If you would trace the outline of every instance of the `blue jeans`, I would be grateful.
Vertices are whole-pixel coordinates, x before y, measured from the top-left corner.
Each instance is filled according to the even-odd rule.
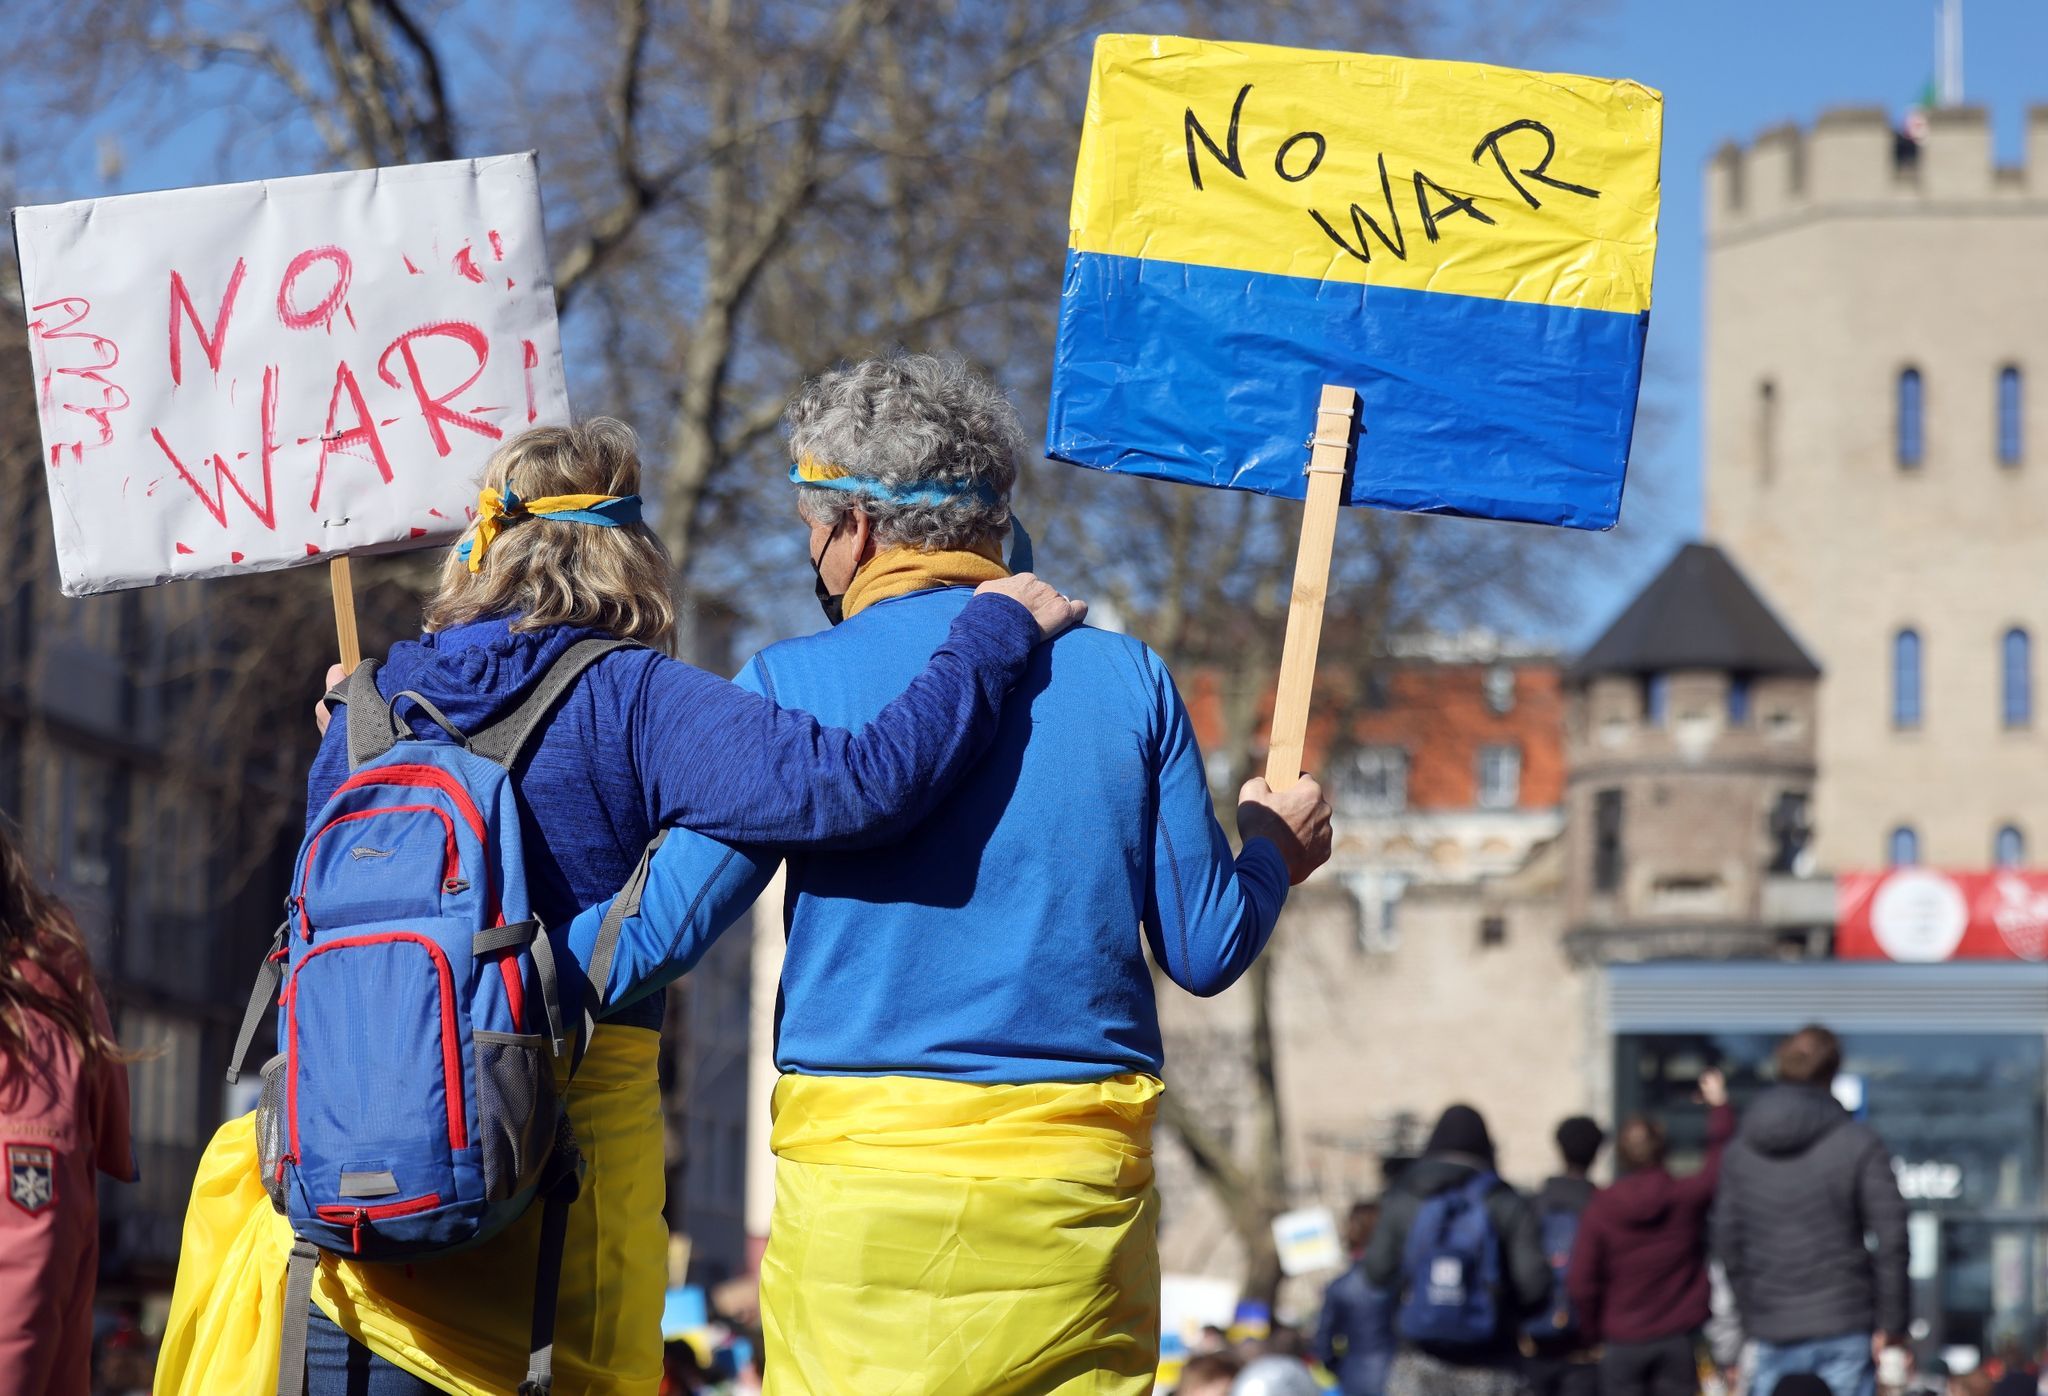
[[[356,1342],[315,1307],[309,1307],[307,1319],[306,1370],[306,1396],[441,1396],[442,1389],[419,1379],[372,1353],[368,1348]]]
[[[1869,1332],[1861,1332],[1840,1337],[1785,1344],[1756,1342],[1756,1367],[1750,1390],[1753,1396],[1772,1396],[1779,1379],[1792,1373],[1811,1373],[1823,1378],[1834,1396],[1874,1396],[1876,1374]]]

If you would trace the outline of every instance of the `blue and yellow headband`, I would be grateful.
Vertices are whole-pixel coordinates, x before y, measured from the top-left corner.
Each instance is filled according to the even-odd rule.
[[[886,502],[912,505],[945,503],[971,496],[991,505],[1001,502],[999,494],[986,483],[932,482],[911,486],[892,486],[871,477],[864,477],[806,454],[791,467],[788,477],[792,484],[874,496]],[[1032,540],[1013,510],[1011,514],[1011,554],[1006,564],[1013,573],[1031,570],[1033,563]]]
[[[508,482],[504,493],[487,486],[479,494],[474,536],[458,545],[458,555],[466,560],[470,572],[479,571],[487,551],[499,533],[512,522],[533,516],[610,528],[640,523],[643,509],[639,495],[617,496],[581,494],[521,499]]]
[[[856,475],[843,467],[827,463],[807,454],[800,457],[789,471],[788,479],[792,484],[869,495],[886,502],[910,505],[942,504],[971,496],[992,505],[1000,501],[996,491],[986,483],[933,481],[904,486],[892,486],[872,477]]]

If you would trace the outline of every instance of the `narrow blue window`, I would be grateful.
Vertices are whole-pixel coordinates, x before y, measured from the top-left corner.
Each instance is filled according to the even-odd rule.
[[[2000,465],[2009,467],[2021,463],[2024,439],[2023,425],[2022,376],[2018,367],[2009,365],[2001,369],[1998,381],[1998,448]]]
[[[2025,858],[2025,837],[2015,825],[2005,825],[1997,831],[1994,843],[1994,865],[2000,868],[2017,868],[2023,865]]]
[[[1663,726],[1666,720],[1669,682],[1668,675],[1660,673],[1644,675],[1643,682],[1644,716],[1647,724],[1651,726]]]
[[[1907,368],[1899,374],[1897,394],[1897,445],[1898,463],[1902,469],[1916,469],[1921,465],[1923,456],[1923,388],[1921,372],[1916,368]]]
[[[2031,647],[2028,632],[2022,628],[2014,627],[2005,633],[2002,643],[2002,682],[2001,687],[2003,724],[2008,729],[2025,727],[2031,722]]]
[[[1729,725],[1738,727],[1748,725],[1750,718],[1752,690],[1750,676],[1743,674],[1735,674],[1730,677],[1727,695],[1727,717]]]
[[[1909,826],[1899,826],[1892,831],[1889,838],[1889,863],[1895,867],[1912,866],[1919,861],[1919,845],[1916,831]]]
[[[1921,674],[1921,644],[1917,631],[1909,628],[1898,631],[1894,639],[1893,668],[1893,723],[1896,728],[1905,729],[1918,728],[1922,719]]]

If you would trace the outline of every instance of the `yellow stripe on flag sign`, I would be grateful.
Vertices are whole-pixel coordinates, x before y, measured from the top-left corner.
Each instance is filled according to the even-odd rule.
[[[1370,284],[1571,308],[1637,313],[1649,307],[1658,208],[1662,94],[1635,82],[1530,72],[1487,65],[1130,35],[1106,35],[1097,41],[1071,214],[1072,250],[1353,284]]]

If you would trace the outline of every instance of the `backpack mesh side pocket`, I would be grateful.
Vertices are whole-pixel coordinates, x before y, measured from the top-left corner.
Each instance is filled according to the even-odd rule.
[[[477,1030],[473,1033],[480,1151],[486,1198],[493,1201],[506,1199],[537,1183],[554,1137],[558,1109],[553,1072],[540,1034],[511,1034]]]
[[[285,1073],[288,1061],[286,1054],[279,1053],[268,1060],[261,1069],[261,1089],[255,1115],[255,1131],[262,1182],[275,1209],[282,1214],[287,1210],[286,1186],[281,1163],[288,1150],[287,1085]]]

